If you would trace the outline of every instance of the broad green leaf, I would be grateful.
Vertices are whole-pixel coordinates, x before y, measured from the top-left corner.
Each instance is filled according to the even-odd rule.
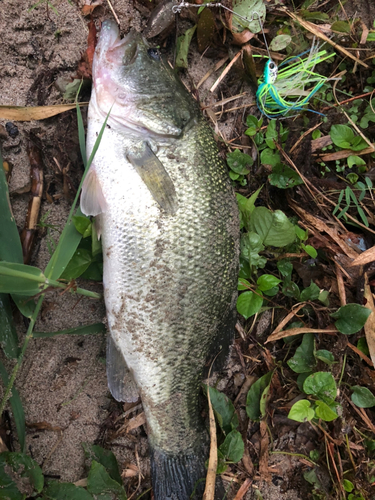
[[[7,358],[11,358],[10,359],[18,357],[19,351],[18,342],[18,338],[16,330],[13,321],[13,317],[9,298],[9,294],[0,294],[0,344]]]
[[[89,493],[93,495],[96,500],[128,500],[123,486],[110,477],[104,466],[94,460],[89,471],[87,487]]]
[[[283,277],[291,276],[293,269],[293,265],[290,261],[286,259],[282,259],[277,262],[277,267],[279,271]]]
[[[246,411],[249,418],[256,421],[261,419],[265,414],[264,407],[266,398],[268,393],[272,378],[273,370],[260,378],[251,386],[249,390],[247,395],[246,406]]]
[[[245,279],[240,277],[238,280],[238,289],[239,291],[248,290],[252,287],[251,286],[248,280]]]
[[[217,420],[221,428],[225,434],[229,434],[233,429],[237,428],[239,422],[233,404],[227,396],[213,387],[209,387],[210,398],[213,409]],[[204,386],[205,390],[207,390],[207,386]]]
[[[300,391],[303,392],[303,385],[307,377],[311,375],[311,372],[303,372],[305,373],[300,373],[297,378],[297,385]]]
[[[24,454],[26,450],[26,431],[25,416],[24,411],[20,397],[17,389],[13,386],[9,402],[11,406],[16,427],[17,431],[17,434],[21,449]],[[9,380],[7,372],[3,364],[0,361],[0,373],[4,388],[7,387]]]
[[[349,167],[350,168],[351,168],[355,165],[359,166],[362,165],[366,165],[366,163],[361,157],[352,155],[347,158],[347,163]]]
[[[225,456],[228,461],[235,463],[239,462],[242,458],[244,453],[244,443],[241,434],[236,430],[232,430],[226,437],[224,442],[219,448],[220,452]]]
[[[92,223],[90,219],[88,217],[84,216],[77,216],[77,215],[72,217],[73,222],[75,227],[80,234],[82,234],[83,238],[87,237],[91,235],[92,227]]]
[[[302,248],[311,258],[316,259],[318,254],[315,248],[310,245],[306,245],[302,243],[301,242],[301,246]]]
[[[94,460],[101,464],[106,470],[112,479],[121,485],[122,484],[122,480],[117,460],[114,454],[109,450],[104,449],[98,445],[94,445],[87,443],[83,443],[84,453],[85,451],[85,457],[90,460]]]
[[[184,68],[188,69],[188,57],[189,47],[193,36],[197,26],[196,25],[191,28],[187,30],[184,34],[178,37],[177,42],[177,50],[176,63],[176,67]]]
[[[240,16],[250,20],[248,21],[234,15],[232,19],[232,23],[233,31],[242,32],[246,28],[253,33],[258,33],[261,31],[266,15],[266,8],[263,0],[234,0],[232,4],[233,11]]]
[[[357,346],[357,348],[367,356],[371,355],[370,354],[366,338],[365,337],[361,337],[363,338],[358,339]]]
[[[320,294],[320,290],[318,286],[315,283],[311,282],[310,286],[306,288],[301,292],[300,299],[302,301],[316,300],[318,299]]]
[[[280,153],[269,148],[265,148],[261,153],[260,158],[262,164],[265,165],[270,165],[273,167],[281,163]]]
[[[89,280],[100,281],[104,280],[103,279],[103,263],[101,262],[93,261],[89,266],[84,273],[81,274],[81,278]]]
[[[306,400],[300,400],[295,403],[292,407],[288,414],[288,418],[300,422],[304,422],[312,420],[314,418],[315,414],[314,410],[311,407],[310,401]]]
[[[336,362],[335,361],[333,354],[330,351],[326,350],[319,350],[315,352],[315,357],[320,360],[329,365],[331,365]]]
[[[42,491],[44,483],[43,474],[38,464],[30,457],[22,453],[4,452],[0,454],[0,498],[7,500],[25,500],[27,497],[34,496]]]
[[[0,293],[18,293],[26,295],[35,295],[40,292],[42,287],[46,280],[46,279],[42,272],[38,268],[18,263],[6,262],[0,261]]]
[[[356,333],[364,326],[368,318],[371,313],[371,310],[365,307],[355,303],[351,303],[341,307],[334,313],[330,315],[336,320],[335,323],[336,328],[342,333],[348,335]]]
[[[338,416],[336,412],[331,409],[325,402],[319,400],[315,402],[316,406],[315,411],[316,417],[328,422],[335,420]]]
[[[289,277],[284,280],[284,284],[282,288],[282,293],[287,297],[291,297],[299,301],[300,297],[300,291],[298,285],[294,282],[290,281]]]
[[[278,210],[273,212],[265,207],[255,207],[250,220],[250,226],[251,230],[260,236],[264,245],[278,247],[283,247],[295,241],[296,237],[294,226],[282,211]]]
[[[352,388],[353,392],[351,396],[352,402],[357,406],[361,408],[371,408],[375,406],[375,398],[371,391],[368,388],[359,386],[353,386]]]
[[[241,257],[248,261],[250,266],[254,266],[257,268],[263,268],[268,260],[258,254],[265,249],[261,238],[257,233],[250,231],[250,232],[242,234],[240,243],[241,253]]]
[[[311,372],[316,365],[316,361],[314,355],[314,345],[315,347],[314,335],[310,333],[303,335],[302,341],[300,346],[296,350],[295,355],[287,362],[289,366],[294,372],[299,373]]]
[[[277,163],[272,169],[272,173],[268,177],[270,184],[277,187],[281,189],[287,189],[298,185],[303,184],[303,181],[296,171],[285,165],[281,163]]]
[[[54,332],[33,332],[33,338],[46,338],[53,337],[58,335],[73,334],[82,335],[86,335],[97,334],[106,332],[106,326],[102,323],[94,323],[96,324],[87,325]]]
[[[346,125],[339,124],[337,125],[332,125],[330,132],[330,136],[334,144],[337,146],[345,149],[350,148],[355,135],[353,131],[350,127]]]
[[[350,481],[344,478],[342,482],[344,490],[349,493],[353,491],[354,487],[353,483]]]
[[[250,166],[254,164],[252,157],[248,155],[243,153],[238,149],[227,155],[227,161],[228,165],[232,170],[238,174],[243,175],[247,175],[250,171]]]
[[[303,385],[303,389],[306,394],[310,394],[315,396],[328,404],[332,403],[335,399],[337,395],[337,388],[335,380],[330,372],[316,372],[307,377]]]
[[[47,500],[94,500],[91,494],[87,492],[84,488],[76,486],[71,483],[60,483],[56,481],[52,481],[43,492],[44,496],[42,497]]]
[[[257,291],[257,293],[251,291],[247,291],[238,296],[237,303],[237,311],[247,319],[257,313],[261,308],[263,303],[263,299],[261,291]]]
[[[284,35],[277,35],[271,42],[269,46],[269,49],[273,51],[280,51],[287,47],[291,42],[292,39],[291,36],[283,34]]]
[[[270,290],[271,289],[275,287],[280,283],[281,283],[281,280],[272,275],[268,274],[264,274],[258,278],[257,283],[259,290],[264,291]]]
[[[76,251],[67,265],[61,276],[62,279],[70,280],[75,279],[82,275],[88,268],[92,262],[92,256],[91,251],[84,248],[78,247]]]
[[[335,21],[331,26],[331,30],[334,31],[336,31],[342,33],[349,33],[351,32],[351,28],[350,24],[346,21]]]

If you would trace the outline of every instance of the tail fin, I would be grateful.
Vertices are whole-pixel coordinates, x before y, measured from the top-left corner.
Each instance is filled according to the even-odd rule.
[[[151,473],[155,500],[198,500],[202,498],[205,482],[206,471],[205,467],[206,453],[201,449],[195,453],[193,451],[188,454],[184,454],[180,453],[175,455],[156,448],[151,448]],[[192,495],[194,491],[195,495]]]

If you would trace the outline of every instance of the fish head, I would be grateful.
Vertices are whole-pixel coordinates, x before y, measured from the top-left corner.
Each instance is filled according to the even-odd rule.
[[[117,24],[112,21],[104,21],[95,54],[93,65],[93,104],[100,115],[104,117],[110,112],[108,124],[119,132],[141,134],[158,137],[179,137],[189,124],[196,121],[198,114],[197,106],[175,75],[173,71],[161,56],[158,50],[149,46],[148,42],[139,34],[134,31],[130,32],[125,38],[121,39]]]

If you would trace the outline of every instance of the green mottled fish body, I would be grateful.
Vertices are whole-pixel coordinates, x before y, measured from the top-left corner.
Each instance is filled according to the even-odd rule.
[[[233,332],[238,266],[239,223],[235,197],[211,131],[201,115],[197,105],[158,54],[138,35],[130,35],[121,41],[115,23],[105,22],[95,54],[93,73],[93,91],[89,109],[87,143],[87,152],[91,152],[107,114],[111,110],[106,129],[84,184],[81,206],[84,213],[96,216],[103,246],[105,299],[110,335],[107,356],[107,371],[110,390],[117,400],[136,399],[139,390],[147,419],[152,457],[152,474],[156,500],[189,498],[198,479],[204,475],[204,462],[207,458],[207,435],[202,425],[198,402],[202,373],[207,357],[227,344]],[[135,381],[129,382],[128,371]]]

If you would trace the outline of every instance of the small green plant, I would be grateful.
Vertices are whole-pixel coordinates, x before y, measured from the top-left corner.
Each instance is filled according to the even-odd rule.
[[[358,199],[353,191],[349,185],[341,191],[338,200],[338,202],[334,209],[332,214],[335,215],[337,214],[337,218],[339,219],[343,217],[346,223],[350,223],[346,216],[347,211],[351,208],[356,208],[359,216],[363,224],[367,227],[369,226],[369,223],[360,203],[365,195],[365,190],[362,190],[358,198]],[[341,207],[345,195],[345,205],[343,209]]]

